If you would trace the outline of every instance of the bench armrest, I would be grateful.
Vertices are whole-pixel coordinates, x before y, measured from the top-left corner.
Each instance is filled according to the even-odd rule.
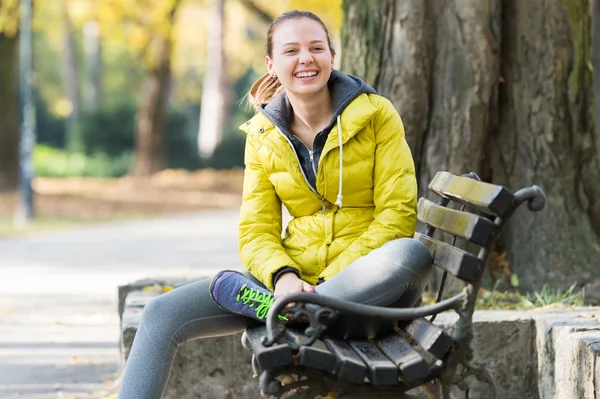
[[[270,308],[266,319],[267,335],[263,345],[272,346],[284,332],[286,327],[280,322],[278,317],[289,303],[300,303],[317,305],[330,311],[321,313],[331,319],[331,314],[340,311],[366,317],[378,317],[389,320],[413,320],[452,309],[457,310],[464,308],[468,297],[466,287],[461,293],[433,305],[411,308],[390,308],[357,303],[311,293],[302,292],[283,296],[275,301]],[[326,328],[322,323],[327,321],[320,317],[310,317],[308,309],[300,310],[296,307],[291,311],[296,311],[294,318],[301,316],[307,316],[310,325],[304,334],[312,339],[305,343],[309,345],[317,339]]]

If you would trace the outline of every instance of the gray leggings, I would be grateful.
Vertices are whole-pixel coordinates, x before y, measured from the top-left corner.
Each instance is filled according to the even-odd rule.
[[[254,320],[224,311],[214,303],[209,293],[210,278],[183,286],[153,299],[145,306],[132,348],[123,373],[118,399],[160,399],[166,387],[175,353],[179,345],[192,339],[229,335],[241,331],[250,325],[257,324]],[[417,241],[405,238],[389,242],[354,262],[332,278],[315,287],[315,293],[361,303],[381,306],[412,307],[421,295],[431,269],[431,257],[426,247]],[[256,279],[247,274],[256,282],[260,284]]]

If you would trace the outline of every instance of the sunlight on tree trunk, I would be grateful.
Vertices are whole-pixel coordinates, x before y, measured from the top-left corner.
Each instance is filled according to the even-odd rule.
[[[17,92],[18,84],[18,41],[16,37],[9,37],[0,32],[0,75],[0,109],[2,113],[2,117],[0,117],[0,192],[13,191],[17,190],[19,182],[19,123],[18,96]]]
[[[223,42],[224,26],[224,0],[215,0],[213,18],[207,26],[207,67],[204,77],[199,130],[198,135],[198,147],[200,155],[204,157],[210,157],[223,137],[224,133],[224,127],[228,108],[231,89],[228,84],[226,73],[225,55]]]
[[[79,125],[79,98],[80,100],[79,92],[77,58],[77,54],[75,41],[71,19],[69,11],[69,0],[62,0],[62,7],[64,30],[63,79],[64,93],[71,106],[71,111],[67,120],[67,130],[66,137],[67,149],[72,152],[79,152],[83,150],[83,145]]]
[[[101,78],[102,62],[101,41],[98,22],[94,19],[86,22],[83,28],[83,41],[86,72],[86,77],[84,87],[85,109],[89,112],[94,112],[98,110],[101,100]]]
[[[592,115],[593,96],[591,90],[589,5],[587,0],[542,0],[534,2],[515,0],[482,2],[478,0],[454,0],[441,2],[434,0],[381,1],[369,11],[362,0],[345,0],[342,40],[344,46],[342,67],[345,71],[365,78],[378,92],[392,101],[402,116],[408,141],[415,159],[421,196],[436,171],[445,170],[458,174],[474,171],[487,181],[504,185],[513,190],[534,184],[541,185],[548,197],[547,209],[539,213],[520,211],[507,228],[500,242],[500,252],[508,248],[511,271],[518,275],[523,289],[539,288],[546,283],[565,286],[582,282],[599,272],[600,200],[600,175]]]

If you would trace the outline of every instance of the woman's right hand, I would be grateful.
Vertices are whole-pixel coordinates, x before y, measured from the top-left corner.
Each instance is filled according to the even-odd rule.
[[[277,280],[275,288],[274,295],[276,299],[284,295],[289,294],[301,292],[307,292],[314,293],[314,287],[300,279],[294,272],[288,272],[281,275]]]

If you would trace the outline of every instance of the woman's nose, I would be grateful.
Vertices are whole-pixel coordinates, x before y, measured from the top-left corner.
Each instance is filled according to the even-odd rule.
[[[300,53],[300,57],[299,62],[305,64],[309,64],[313,62],[314,60],[311,53],[308,51],[303,51]]]

